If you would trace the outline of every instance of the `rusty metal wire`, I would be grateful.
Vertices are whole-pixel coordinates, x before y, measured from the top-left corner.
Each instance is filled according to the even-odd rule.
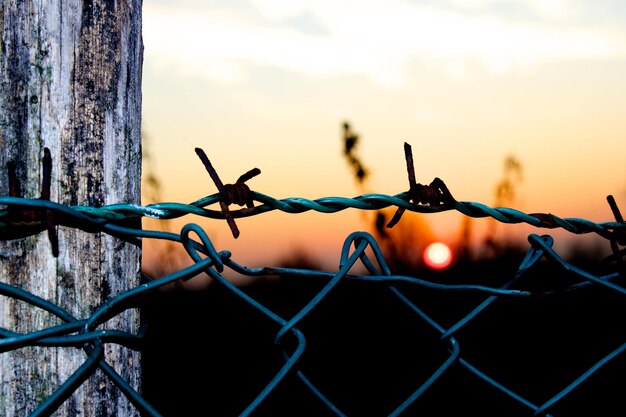
[[[442,182],[432,183],[433,196],[429,197],[417,193],[409,170],[411,191],[394,195],[368,194],[352,198],[329,197],[312,200],[301,198],[276,199],[257,192],[228,192],[228,200],[224,190],[189,204],[161,203],[145,206],[118,204],[102,207],[66,206],[51,202],[48,198],[30,199],[14,196],[0,197],[0,205],[6,206],[0,213],[0,240],[14,239],[51,229],[50,224],[73,227],[92,233],[104,232],[137,245],[144,239],[161,239],[178,242],[193,261],[192,265],[160,278],[146,281],[137,287],[116,295],[99,306],[87,317],[76,317],[50,301],[0,281],[0,295],[17,299],[49,312],[61,319],[63,324],[23,334],[0,327],[0,353],[22,348],[26,346],[82,347],[86,356],[84,364],[48,398],[39,407],[32,415],[50,415],[97,369],[101,369],[129,400],[145,415],[158,416],[159,412],[124,380],[103,358],[104,346],[109,343],[120,344],[132,349],[141,349],[142,334],[132,334],[114,329],[96,330],[99,326],[126,309],[141,307],[144,300],[163,286],[204,273],[249,305],[260,315],[277,326],[274,342],[283,353],[284,362],[265,386],[240,412],[241,416],[252,415],[289,375],[296,375],[304,386],[335,416],[347,415],[326,391],[298,367],[307,346],[305,335],[299,326],[316,310],[323,308],[321,301],[331,296],[340,282],[370,282],[383,286],[414,315],[440,334],[442,350],[447,358],[402,401],[389,410],[388,416],[406,415],[407,410],[443,376],[460,367],[501,394],[528,409],[529,415],[548,415],[555,406],[601,369],[621,358],[626,350],[626,334],[621,345],[606,348],[603,357],[592,358],[593,364],[557,392],[547,393],[541,403],[527,398],[517,390],[500,381],[465,357],[457,336],[468,324],[486,313],[497,300],[512,298],[552,297],[567,292],[598,288],[623,296],[626,290],[619,282],[619,270],[601,275],[591,273],[569,263],[553,249],[553,237],[531,234],[528,238],[530,246],[514,277],[504,285],[495,286],[473,283],[456,284],[436,282],[425,277],[398,275],[391,271],[378,244],[369,233],[353,232],[344,242],[337,271],[332,272],[309,269],[271,267],[249,268],[236,262],[229,251],[218,251],[205,231],[198,224],[189,223],[178,233],[141,229],[136,220],[142,217],[169,219],[191,214],[225,220],[228,203],[238,203],[247,207],[231,211],[232,219],[257,215],[274,210],[297,214],[311,209],[326,214],[348,209],[375,210],[390,206],[421,213],[434,213],[452,209],[471,217],[491,217],[502,223],[526,223],[539,228],[562,228],[575,234],[594,233],[613,242],[614,259],[621,261],[623,254],[617,246],[624,238],[626,225],[613,202],[616,221],[599,223],[579,218],[564,218],[542,213],[527,214],[510,208],[492,208],[478,203],[454,201]],[[249,277],[278,276],[326,279],[325,285],[291,317],[281,316],[224,277],[225,268]],[[410,291],[419,289],[480,295],[483,299],[452,325],[443,326],[435,315],[427,313],[411,296]],[[542,259],[573,276],[573,282],[566,286],[524,287],[523,279]],[[20,213],[36,214],[33,218],[41,223],[35,227],[17,221]],[[352,272],[358,263],[365,267],[367,275]],[[256,174],[254,170],[242,176],[239,185]],[[214,210],[207,207],[222,203],[222,210]]]

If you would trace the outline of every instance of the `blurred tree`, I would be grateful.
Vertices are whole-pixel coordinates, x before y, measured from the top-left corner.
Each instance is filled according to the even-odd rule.
[[[523,181],[523,167],[519,159],[513,155],[509,155],[504,159],[503,175],[496,185],[494,191],[495,197],[493,207],[510,207],[515,205],[517,197],[517,188]],[[498,251],[498,244],[496,241],[496,231],[498,222],[492,219],[489,224],[485,239],[485,243],[496,252]]]
[[[358,135],[352,131],[350,124],[347,121],[343,123],[344,154],[353,169],[355,177],[360,185],[364,183],[369,174],[364,165],[356,154],[356,149],[360,139]]]
[[[142,203],[145,204],[158,203],[163,201],[162,194],[162,185],[156,169],[154,163],[150,137],[144,132],[142,132],[142,172],[141,185]]]

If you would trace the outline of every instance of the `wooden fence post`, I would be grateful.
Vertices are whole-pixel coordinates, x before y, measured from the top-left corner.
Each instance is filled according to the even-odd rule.
[[[0,195],[8,195],[7,163],[14,164],[24,197],[37,198],[40,194],[44,147],[50,148],[52,159],[51,200],[64,204],[98,206],[121,202],[140,203],[141,149],[141,76],[143,47],[141,33],[142,0],[0,0]],[[93,234],[59,226],[59,257],[53,257],[46,233],[19,240],[0,242],[0,281],[25,289],[66,309],[77,318],[85,318],[106,299],[138,284],[140,271],[140,249],[104,234]],[[0,355],[0,416],[27,416],[85,361],[86,353],[78,348],[26,347]],[[140,414],[99,369],[58,409],[54,416],[127,416]],[[23,303],[0,295],[0,326],[17,332],[26,332],[61,323],[59,319]],[[117,345],[106,344],[105,358],[135,389],[139,389],[141,371],[138,353]],[[103,326],[137,332],[139,324],[139,312],[130,310]]]

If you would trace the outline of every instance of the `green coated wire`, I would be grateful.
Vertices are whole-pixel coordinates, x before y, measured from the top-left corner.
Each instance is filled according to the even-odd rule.
[[[13,197],[0,197],[0,204],[6,206],[0,213],[0,241],[27,236],[14,219],[15,212],[26,208],[52,211],[60,224],[92,232],[104,232],[139,245],[142,239],[164,239],[182,244],[194,263],[190,266],[152,281],[145,282],[106,301],[95,309],[87,318],[79,319],[53,303],[14,286],[0,282],[0,295],[20,300],[47,311],[62,319],[65,323],[22,335],[0,327],[0,353],[28,346],[82,347],[87,355],[85,362],[51,395],[34,411],[33,416],[52,414],[96,369],[101,369],[131,402],[146,415],[159,416],[158,412],[105,361],[102,353],[104,344],[115,343],[134,349],[141,349],[142,333],[134,334],[113,329],[99,330],[95,328],[127,309],[137,307],[140,300],[165,285],[180,280],[186,280],[203,272],[246,302],[254,309],[279,326],[274,341],[281,346],[283,335],[290,333],[298,343],[292,352],[283,351],[285,362],[269,382],[240,415],[247,416],[253,413],[260,405],[290,373],[295,373],[306,387],[335,415],[346,416],[298,367],[299,360],[306,348],[305,336],[297,326],[330,295],[340,280],[370,281],[385,284],[396,297],[441,334],[442,341],[449,343],[449,357],[417,389],[392,411],[391,416],[399,416],[455,364],[465,367],[472,374],[539,414],[543,414],[602,367],[626,351],[626,344],[619,346],[542,405],[537,406],[467,362],[461,355],[461,347],[453,334],[486,309],[499,297],[548,296],[596,285],[626,296],[626,290],[613,281],[619,273],[596,276],[566,262],[552,247],[552,237],[530,234],[529,241],[531,247],[518,269],[515,279],[524,274],[541,259],[547,259],[581,280],[565,288],[536,291],[509,288],[512,281],[498,288],[471,284],[456,285],[436,283],[425,279],[392,274],[375,239],[366,232],[355,232],[347,238],[342,248],[339,271],[335,273],[295,268],[249,268],[235,262],[228,251],[217,251],[205,231],[198,225],[186,224],[180,234],[132,227],[128,221],[146,217],[170,219],[192,214],[215,219],[224,219],[223,212],[206,208],[219,202],[221,197],[216,194],[189,204],[161,203],[144,206],[129,204],[116,204],[97,208],[81,206],[68,207],[45,200]],[[345,209],[374,210],[392,206],[420,213],[432,213],[454,209],[470,217],[489,217],[504,223],[525,223],[541,228],[561,228],[572,233],[595,233],[607,239],[616,240],[623,238],[626,227],[624,222],[597,223],[577,218],[560,218],[551,214],[528,214],[509,208],[492,208],[478,203],[457,202],[445,208],[413,203],[407,192],[396,195],[368,194],[352,198],[328,197],[312,200],[301,198],[275,199],[253,191],[252,198],[261,205],[231,211],[233,218],[253,216],[275,210],[291,213],[300,213],[311,210],[323,213],[334,213]],[[223,277],[224,267],[248,276],[287,275],[328,279],[327,284],[291,318],[282,318]],[[444,291],[481,292],[488,297],[454,325],[445,329],[393,285],[401,283]],[[348,273],[359,260],[371,275],[352,275]],[[369,248],[374,253],[374,261],[364,251]]]

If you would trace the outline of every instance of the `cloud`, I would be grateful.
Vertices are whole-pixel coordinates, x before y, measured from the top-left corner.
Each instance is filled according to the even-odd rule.
[[[572,1],[564,0],[510,0],[506,1],[498,0],[449,0],[451,5],[464,9],[496,12],[503,9],[511,9],[519,11],[525,11],[527,14],[536,18],[543,18],[555,20],[571,19],[575,17],[579,11],[577,6]]]
[[[183,73],[195,73],[218,81],[239,82],[245,80],[248,71],[255,66],[269,66],[314,77],[365,76],[382,86],[401,87],[409,77],[408,62],[427,62],[454,77],[463,77],[470,65],[477,63],[487,74],[502,74],[518,69],[528,70],[543,63],[556,61],[625,58],[626,35],[571,23],[550,24],[550,18],[563,14],[564,0],[534,1],[526,3],[541,19],[520,21],[489,12],[495,0],[450,1],[476,12],[466,14],[462,8],[428,6],[401,1],[362,2],[318,0],[313,2],[296,2],[284,0],[251,0],[246,8],[186,8],[144,3],[144,37],[147,62]]]

